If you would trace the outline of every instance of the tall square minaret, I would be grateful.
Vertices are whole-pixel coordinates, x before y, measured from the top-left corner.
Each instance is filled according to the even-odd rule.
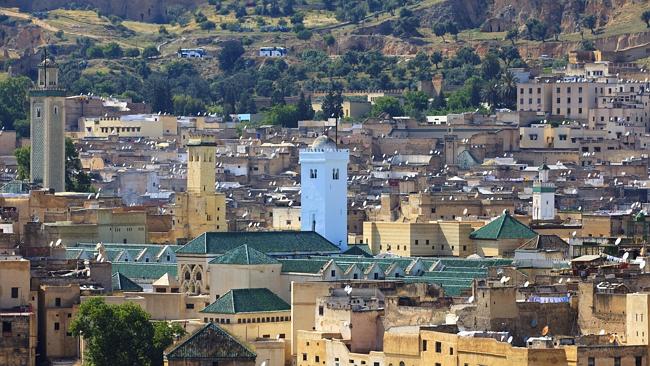
[[[37,87],[29,91],[30,101],[30,118],[31,144],[30,167],[30,182],[44,186],[42,187],[58,191],[65,191],[65,90],[59,88],[58,79],[58,67],[54,61],[46,58],[39,66]]]
[[[345,149],[338,149],[336,143],[327,136],[319,136],[309,148],[301,150],[299,156],[301,167],[301,231],[315,231],[343,250],[347,250],[347,167],[349,160],[349,151]]]

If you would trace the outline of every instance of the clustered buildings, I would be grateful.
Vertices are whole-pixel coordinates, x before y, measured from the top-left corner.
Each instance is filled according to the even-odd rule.
[[[302,120],[297,128],[248,125],[246,114],[229,121],[210,115],[178,117],[148,111],[146,106],[88,96],[68,97],[57,86],[57,65],[48,59],[40,66],[38,83],[30,93],[32,129],[31,181],[15,181],[16,161],[0,149],[0,322],[0,365],[72,364],[84,356],[82,343],[68,331],[81,302],[99,295],[109,304],[136,303],[155,319],[180,323],[190,334],[165,351],[166,363],[173,365],[354,365],[358,366],[481,365],[649,365],[650,276],[647,271],[648,154],[650,85],[633,66],[600,61],[597,54],[572,53],[570,65],[560,74],[527,76],[517,87],[517,111],[499,110],[488,116],[472,113],[431,116],[422,121],[385,116],[360,123]],[[93,176],[93,193],[65,192],[65,137],[73,139],[84,170]],[[81,112],[75,104],[96,101],[97,106]],[[78,117],[69,122],[68,109]]]

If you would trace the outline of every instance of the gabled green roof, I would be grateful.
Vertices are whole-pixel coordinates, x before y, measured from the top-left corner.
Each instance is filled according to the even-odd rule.
[[[133,292],[142,292],[143,288],[126,276],[119,272],[117,272],[112,275],[112,291]]]
[[[230,361],[254,361],[257,356],[248,346],[213,323],[208,323],[194,333],[185,340],[180,342],[166,353],[167,360],[197,360],[209,362]]]
[[[280,311],[289,311],[291,308],[289,304],[271,291],[265,288],[259,288],[255,289],[232,289],[200,312],[205,313],[232,314],[243,313],[271,312]]]
[[[504,214],[470,234],[471,239],[491,240],[508,239],[529,239],[537,236],[537,233],[513,217],[506,211]]]
[[[279,264],[280,262],[257,250],[245,244],[227,252],[223,255],[209,262],[211,264],[247,265]]]
[[[309,273],[314,274],[319,273],[324,266],[328,263],[328,260],[316,259],[280,259],[279,262],[282,263],[282,267],[281,272],[286,273]]]
[[[259,251],[268,255],[316,254],[331,254],[340,252],[339,248],[317,233],[313,232],[289,231],[278,231],[274,232],[207,232],[192,240],[175,252],[181,254],[199,254],[222,255],[229,251],[245,244]]]
[[[114,273],[119,272],[136,281],[143,280],[152,282],[162,277],[165,273],[169,273],[170,276],[177,277],[178,268],[176,264],[143,263],[129,262],[127,263],[119,262],[112,264],[112,272]]]
[[[367,257],[373,257],[372,253],[368,245],[364,244],[357,244],[355,245],[350,245],[349,249],[342,253],[342,255],[360,256]]]

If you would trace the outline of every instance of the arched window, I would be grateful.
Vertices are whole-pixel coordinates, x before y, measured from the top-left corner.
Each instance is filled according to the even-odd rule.
[[[338,180],[339,178],[339,170],[338,168],[334,168],[332,171],[332,176],[333,180]]]
[[[197,272],[196,275],[196,279],[197,281],[201,281],[202,279],[202,277],[201,272]]]
[[[37,108],[36,111],[37,118],[40,118],[41,116],[41,109],[39,108]]]
[[[317,169],[314,169],[314,179],[318,178],[317,177]]]
[[[188,271],[186,271],[184,275],[184,279],[186,280],[190,280],[191,278],[190,272]]]

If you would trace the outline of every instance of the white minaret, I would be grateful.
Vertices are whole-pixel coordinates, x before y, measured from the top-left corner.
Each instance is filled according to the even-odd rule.
[[[343,250],[347,250],[347,167],[349,160],[349,151],[345,149],[338,149],[335,142],[326,136],[319,136],[309,148],[301,150],[299,156],[301,167],[301,231],[315,231]]]
[[[538,179],[533,184],[533,220],[553,220],[555,217],[555,187],[553,183],[548,181],[550,168],[544,163],[539,169]]]

